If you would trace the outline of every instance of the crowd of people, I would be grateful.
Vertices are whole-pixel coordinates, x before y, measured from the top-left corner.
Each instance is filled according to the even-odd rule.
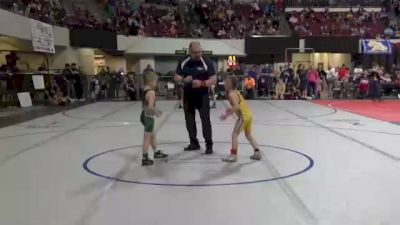
[[[115,71],[111,71],[110,66],[100,70],[100,72],[90,80],[89,89],[90,89],[91,101],[96,101],[103,98],[114,99],[118,99],[122,96],[121,91],[123,91],[125,95],[125,100],[133,101],[137,99],[138,91],[139,87],[135,83],[135,74],[125,74],[123,70]],[[148,71],[154,71],[149,64],[143,73],[145,73]]]
[[[6,0],[0,2],[0,6],[13,12],[48,23],[61,26],[65,26],[71,29],[93,28],[115,32],[127,35],[159,37],[214,38],[224,38],[239,39],[253,35],[272,35],[280,33],[280,24],[279,17],[284,11],[284,0],[270,0],[248,3],[236,3],[224,1],[190,1],[186,3],[163,5],[125,0],[106,0],[98,4],[103,4],[107,16],[98,19],[88,8],[74,7],[69,12],[62,6],[58,0],[22,0],[14,1]],[[333,36],[359,36],[367,38],[382,35],[395,38],[400,31],[398,24],[389,24],[389,7],[382,7],[381,12],[368,12],[359,6],[347,12],[330,12],[328,6],[324,12],[316,12],[311,8],[312,4],[310,4],[300,12],[290,12],[286,14],[286,18],[293,30],[301,36]],[[399,15],[400,3],[396,3],[393,8],[395,13]]]
[[[22,0],[14,1],[6,0],[0,2],[0,7],[22,15],[54,25],[65,26],[72,29],[92,28],[120,33],[120,34],[140,36],[163,37],[189,37],[194,38],[198,37],[221,38],[243,38],[250,35],[275,34],[279,34],[279,13],[284,11],[283,0],[267,0],[261,3],[256,2],[250,3],[228,3],[224,1],[216,1],[212,2],[208,1],[190,1],[180,6],[169,5],[167,6],[157,4],[143,3],[126,0],[112,0],[103,1],[107,16],[103,18],[97,18],[88,8],[74,7],[68,11],[62,6],[58,0]]]
[[[347,12],[330,12],[328,7],[324,12],[316,12],[311,8],[306,8],[299,12],[290,12],[286,14],[286,18],[293,29],[296,32],[301,36],[358,36],[366,38],[374,38],[377,36],[386,34],[390,37],[394,35],[394,31],[389,33],[389,30],[385,30],[385,25],[389,25],[389,17],[385,8],[382,8],[381,12],[369,12],[360,7],[354,11],[351,9]]]
[[[346,65],[334,67],[329,66],[326,71],[321,65],[317,67],[300,64],[294,69],[288,64],[276,71],[269,65],[261,66],[254,65],[245,71],[245,75],[242,81],[243,84],[242,89],[246,98],[252,99],[264,97],[274,99],[312,99],[321,98],[322,93],[326,93],[328,98],[368,98],[379,99],[383,96],[393,95],[400,98],[400,74],[395,65],[389,72],[375,63],[371,68],[365,69],[361,66],[356,66],[352,72]],[[239,75],[244,73],[237,70],[231,70],[226,73],[220,73],[217,79],[222,80],[225,74],[234,74]]]

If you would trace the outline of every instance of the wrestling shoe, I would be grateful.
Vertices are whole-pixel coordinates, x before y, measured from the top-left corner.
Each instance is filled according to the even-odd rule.
[[[193,151],[200,150],[200,145],[198,144],[191,144],[193,143],[189,144],[186,148],[185,146],[184,151]]]
[[[156,151],[154,153],[154,159],[158,159],[167,158],[168,156],[169,155],[164,153],[160,150]]]
[[[151,159],[147,157],[148,158],[143,158],[142,161],[142,166],[148,166],[153,165],[154,161],[153,163],[153,159],[152,161]]]
[[[231,163],[236,162],[237,162],[237,155],[230,155],[227,157],[222,159],[222,161]]]
[[[251,156],[250,157],[251,160],[261,160],[262,158],[261,154],[259,153],[261,152],[253,152],[255,153]]]

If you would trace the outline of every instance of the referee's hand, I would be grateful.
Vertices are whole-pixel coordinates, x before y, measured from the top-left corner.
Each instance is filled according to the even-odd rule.
[[[185,84],[192,83],[193,79],[193,77],[192,76],[188,76],[184,78],[183,81]]]

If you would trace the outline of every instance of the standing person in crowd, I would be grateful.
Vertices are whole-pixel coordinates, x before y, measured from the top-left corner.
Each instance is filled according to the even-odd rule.
[[[125,92],[126,90],[126,97],[130,97],[128,98],[132,101],[136,100],[136,92],[137,94],[133,79],[128,75],[126,77]]]
[[[354,76],[355,76],[354,78],[356,79],[362,76],[363,74],[363,70],[362,65],[358,65],[355,69],[354,67]]]
[[[287,83],[292,83],[293,81],[294,73],[293,75],[293,70],[291,69],[289,64],[286,64],[284,67],[284,69],[281,74],[280,77],[282,79],[286,86],[287,85],[289,84]]]
[[[107,92],[108,88],[109,78],[107,74],[107,72],[104,68],[102,69],[101,69],[97,76],[97,78],[99,81],[101,93],[102,98],[107,96]]]
[[[327,82],[327,73],[324,69],[322,64],[320,64],[318,65],[318,69],[317,71],[322,82],[321,85],[321,91],[323,91],[325,87],[325,83]]]
[[[254,99],[255,94],[255,90],[256,84],[255,79],[249,74],[248,74],[245,79],[244,81],[246,96],[246,98],[250,99]]]
[[[307,72],[308,88],[309,92],[307,93],[313,98],[315,96],[316,92],[317,82],[319,75],[317,71],[311,64]]]
[[[293,84],[291,91],[291,95],[292,99],[296,99],[296,100],[300,98],[301,94],[300,87],[300,79],[298,74],[296,73],[295,75],[294,73]]]
[[[206,143],[206,149],[205,154],[212,154],[213,152],[212,130],[210,118],[210,101],[208,92],[210,86],[215,85],[216,81],[216,77],[214,65],[210,59],[203,57],[203,51],[199,42],[195,41],[189,44],[189,56],[178,63],[175,77],[175,81],[179,82],[183,81],[184,85],[184,93],[183,97],[186,127],[188,131],[190,140],[190,144],[184,149],[185,151],[200,150],[200,146],[197,137],[197,131],[195,117],[196,108],[199,111],[202,124],[203,135]]]
[[[72,99],[75,99],[76,95],[75,97],[74,78],[70,65],[70,64],[66,63],[65,66],[64,71],[63,69],[62,74],[65,78],[67,82],[68,91],[66,92],[68,93],[67,96]]]
[[[275,88],[275,98],[279,100],[283,100],[286,98],[284,98],[286,91],[286,86],[284,82],[281,78],[278,78],[278,81]]]
[[[369,84],[368,71],[364,71],[359,80],[358,85],[358,91],[357,89],[358,94],[358,98],[364,99],[367,95],[369,87]]]
[[[267,71],[265,67],[263,69],[262,67],[261,73],[258,79],[258,95],[261,97],[268,97],[269,93],[267,82],[268,82]]]
[[[381,100],[382,92],[381,82],[381,78],[378,71],[372,70],[371,70],[370,74],[370,78],[368,88],[369,97],[374,100]]]
[[[299,64],[297,72],[296,72],[299,78],[300,82],[300,84],[301,98],[306,99],[307,97],[308,82],[307,77],[307,71],[305,70],[305,66],[303,64]]]
[[[100,86],[100,82],[98,78],[98,76],[95,76],[91,79],[90,84],[91,101],[91,102],[95,102],[98,99],[101,88]]]
[[[349,71],[347,67],[344,65],[346,64],[342,64],[342,68],[341,66],[338,71],[338,75],[339,81],[342,81],[345,77],[349,75]]]
[[[333,89],[335,84],[338,80],[338,73],[335,67],[328,66],[328,70],[326,78],[327,87],[328,97],[333,97]]]
[[[255,80],[257,79],[258,73],[258,69],[257,65],[253,65],[251,69],[248,71],[248,75],[250,76]]]
[[[154,71],[154,70],[150,64],[149,63],[145,69],[144,69],[143,73],[146,74],[144,73],[149,72]]]
[[[77,63],[72,63],[71,66],[71,70],[73,78],[73,83],[74,86],[76,97],[79,101],[80,100],[83,98],[83,88],[81,76],[80,72],[77,67],[76,64]]]
[[[118,85],[118,76],[115,72],[111,72],[109,69],[108,74],[109,80],[107,93],[107,97],[110,98],[114,98],[116,97],[116,93],[118,89],[117,87]]]

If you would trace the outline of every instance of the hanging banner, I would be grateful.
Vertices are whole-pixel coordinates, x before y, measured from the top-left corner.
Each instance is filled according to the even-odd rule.
[[[31,19],[31,26],[32,40],[33,50],[39,52],[51,53],[55,53],[53,28],[51,25],[35,20]]]
[[[390,40],[382,39],[383,40],[369,39],[364,39],[366,40],[362,40],[364,54],[390,54],[392,53],[392,49]]]

